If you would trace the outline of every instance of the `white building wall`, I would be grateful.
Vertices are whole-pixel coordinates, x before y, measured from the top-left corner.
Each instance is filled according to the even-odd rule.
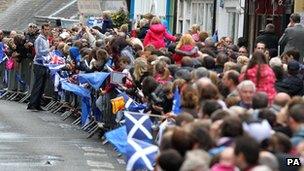
[[[188,32],[188,31],[193,24],[197,24],[201,27],[201,31],[206,31],[210,33],[212,32],[213,9],[213,0],[177,0],[177,24],[176,33],[184,33]]]
[[[243,36],[244,18],[244,12],[245,0],[225,0],[224,3],[224,8],[220,7],[220,1],[217,1],[217,14],[216,19],[217,17],[216,24],[216,29],[218,30],[218,34],[219,38],[223,37],[224,36],[233,36],[235,43],[237,42],[237,38],[241,37]]]
[[[167,16],[166,15],[166,0],[135,0],[134,12],[135,16],[134,14],[135,17],[141,15],[148,14],[146,13],[151,13],[158,16],[163,17]]]

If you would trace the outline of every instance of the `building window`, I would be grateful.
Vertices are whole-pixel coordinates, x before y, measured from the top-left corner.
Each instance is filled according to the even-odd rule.
[[[234,40],[235,42],[238,38],[238,31],[239,21],[239,17],[237,13],[235,12],[228,12],[228,36],[231,36]]]
[[[177,14],[178,18],[177,25],[177,33],[184,33],[188,31],[190,29],[191,25],[196,24],[200,25],[202,31],[206,31],[210,33],[212,32],[213,9],[213,0],[178,0],[178,7]]]

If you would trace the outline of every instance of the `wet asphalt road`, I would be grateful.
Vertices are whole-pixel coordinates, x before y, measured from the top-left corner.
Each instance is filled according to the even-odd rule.
[[[15,102],[4,101],[0,100],[0,171],[27,171],[32,170],[53,171],[83,171],[87,170],[91,171],[104,170],[114,170],[116,171],[125,170],[125,165],[122,158],[117,158],[115,153],[110,145],[103,146],[100,139],[97,138],[97,136],[90,139],[86,139],[87,133],[83,131],[77,126],[72,125],[70,121],[62,121],[60,115],[47,112],[31,112],[26,110],[26,105]]]

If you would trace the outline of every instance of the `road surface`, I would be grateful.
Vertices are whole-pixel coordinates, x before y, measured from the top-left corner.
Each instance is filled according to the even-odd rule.
[[[0,171],[17,171],[44,170],[51,171],[55,170],[62,171],[83,171],[87,170],[91,171],[106,170],[114,170],[116,171],[125,170],[125,164],[122,158],[116,158],[117,154],[115,153],[110,145],[103,146],[100,139],[97,138],[97,136],[90,139],[86,139],[87,133],[83,131],[77,126],[72,125],[70,121],[62,121],[60,115],[47,112],[31,112],[26,110],[26,105],[14,102],[0,100]]]

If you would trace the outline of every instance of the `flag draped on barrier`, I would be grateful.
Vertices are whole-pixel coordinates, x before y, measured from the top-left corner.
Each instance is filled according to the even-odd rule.
[[[82,113],[81,117],[81,121],[82,125],[84,125],[89,121],[90,107],[91,109],[90,100],[90,92],[89,90],[85,88],[75,84],[69,83],[66,81],[61,81],[61,85],[64,90],[72,92],[77,95],[81,97],[82,97],[81,102],[82,102],[81,107]]]
[[[95,90],[98,90],[104,82],[108,77],[110,74],[111,73],[99,72],[93,72],[95,73],[79,74],[78,77],[78,81],[81,83],[87,83],[91,85]]]
[[[152,133],[151,135],[152,129],[152,121],[151,121],[149,116],[147,115],[143,115],[133,114],[129,112],[125,111],[124,115],[125,115],[126,120],[125,124],[127,129],[128,137],[129,138],[133,138],[141,140],[148,142],[152,142],[153,138]]]
[[[126,155],[128,160],[126,169],[127,171],[140,170],[154,170],[153,165],[154,167],[155,163],[156,156],[158,152],[158,147],[154,145],[143,141],[130,138],[130,139],[127,140],[128,144],[126,150]]]
[[[77,95],[81,97],[85,97],[90,98],[90,91],[87,89],[78,85],[70,83],[66,81],[61,81],[62,90],[63,88],[64,90],[72,92]]]
[[[110,142],[117,148],[120,153],[126,154],[127,138],[127,133],[126,126],[122,126],[122,127],[117,128],[106,133],[105,136],[109,142]]]

